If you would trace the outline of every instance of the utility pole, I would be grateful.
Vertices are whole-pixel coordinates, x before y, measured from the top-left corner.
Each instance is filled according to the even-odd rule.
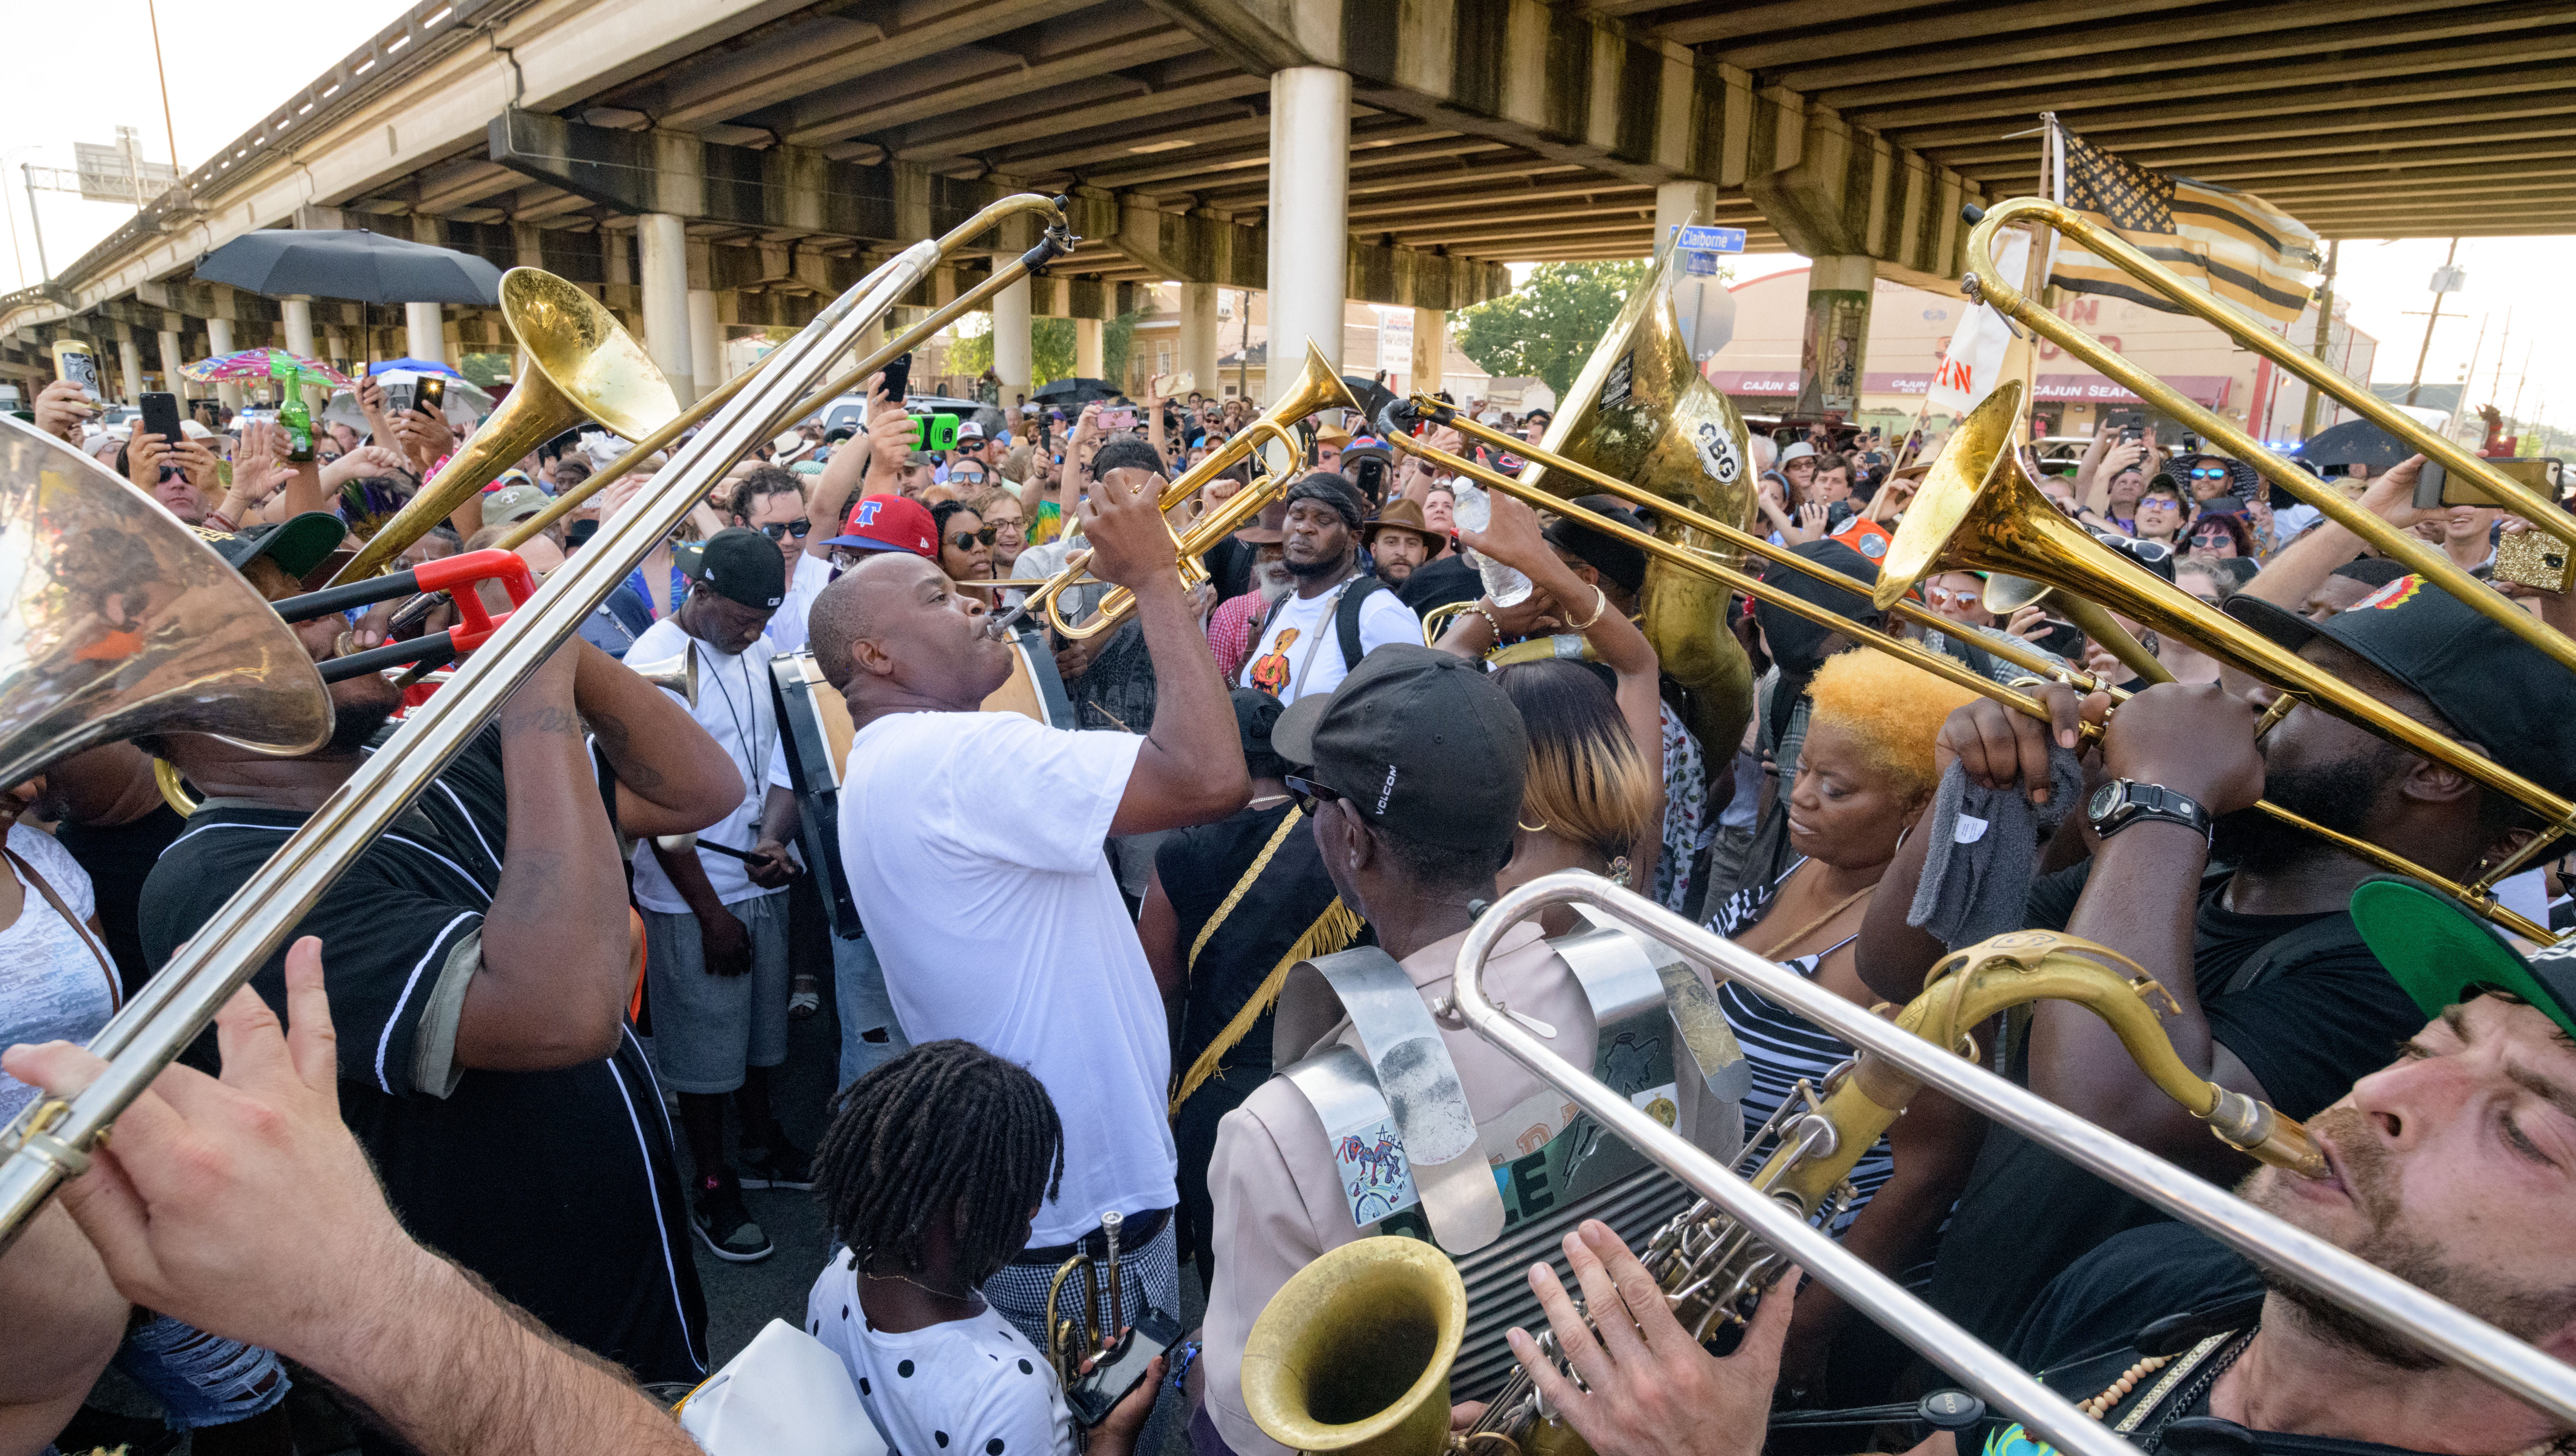
[[[169,98],[166,77],[166,66],[163,60],[157,24],[157,0],[147,0],[147,10],[154,46],[156,66],[165,116],[165,128],[169,142],[175,185],[185,180],[175,139],[175,124]]]
[[[2488,316],[2482,314],[2480,328],[2470,360],[2460,376],[2459,391],[2453,409],[2447,418],[2442,432],[2446,437],[2456,428],[2461,417],[2466,412],[2465,403],[2471,387],[2475,368],[2482,355],[2484,334],[2486,330]]]
[[[2510,341],[2512,308],[2509,304],[2503,332],[2499,341],[2499,352],[2494,380],[2491,385],[2490,404],[2502,397],[2501,378]]]
[[[2312,352],[2321,367],[2325,366],[2329,343],[2333,302],[2333,284],[2338,271],[2340,239],[2331,241],[2323,279],[2318,296],[2318,316],[2314,335]],[[2323,392],[2310,385],[2303,405],[2300,435],[2303,440],[2315,433]]]
[[[2428,319],[2425,335],[2409,388],[2406,402],[2410,407],[2417,404],[2423,373],[2436,323],[2441,315],[2441,301],[2444,294],[2459,288],[2459,276],[2454,266],[2459,238],[2451,239],[2444,264],[2435,272],[2432,285],[2434,300]]]
[[[32,164],[22,163],[22,174],[25,180],[31,215],[31,227],[39,256],[40,274],[40,283],[47,283],[51,281],[49,264],[46,260],[41,233],[41,221],[38,213]]]
[[[2518,374],[2512,407],[2508,412],[2508,418],[2518,418],[2519,402],[2528,378],[2528,372],[2532,358],[2536,352],[2536,340],[2527,348],[2525,363]]]

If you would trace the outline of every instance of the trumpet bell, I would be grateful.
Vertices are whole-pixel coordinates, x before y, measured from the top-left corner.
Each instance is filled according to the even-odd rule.
[[[670,658],[647,663],[627,663],[627,667],[655,686],[677,694],[693,709],[697,704],[699,695],[699,675],[697,658],[692,644]]]
[[[540,269],[519,267],[504,273],[499,293],[504,320],[521,347],[527,366],[505,400],[449,461],[363,548],[333,580],[343,583],[371,575],[539,444],[588,419],[629,440],[644,438],[677,416],[680,407],[673,389],[643,349],[607,308],[572,284]]]
[[[0,626],[0,784],[16,784],[45,763],[96,744],[159,733],[205,733],[262,753],[293,756],[325,745],[334,722],[328,694],[310,655],[257,589],[156,501],[61,441],[14,420],[0,421],[0,596],[10,607]]]
[[[1313,1261],[1284,1284],[1255,1321],[1247,1339],[1241,1373],[1246,1410],[1266,1434],[1294,1450],[1365,1456],[1431,1456],[1448,1446],[1450,1416],[1449,1373],[1463,1338],[1467,1308],[1466,1288],[1452,1260],[1428,1243],[1398,1236],[1356,1240]]]

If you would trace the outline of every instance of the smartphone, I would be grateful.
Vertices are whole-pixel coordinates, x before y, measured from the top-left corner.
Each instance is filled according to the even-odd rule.
[[[145,391],[139,398],[140,417],[139,426],[141,432],[158,435],[175,445],[183,436],[182,421],[177,394],[167,392]]]
[[[1097,426],[1103,431],[1119,431],[1132,430],[1137,422],[1137,413],[1131,406],[1102,410],[1097,418]]]
[[[1144,1380],[1150,1363],[1178,1341],[1182,1332],[1172,1317],[1149,1307],[1141,1312],[1133,1327],[1090,1370],[1064,1393],[1077,1423],[1085,1428],[1096,1427]]]
[[[446,380],[440,377],[426,376],[418,381],[412,407],[420,412],[443,415]]]
[[[90,403],[103,403],[97,357],[88,345],[74,340],[61,340],[51,345],[58,377],[75,384]]]
[[[399,415],[409,411],[413,406],[413,385],[407,382],[386,382],[383,387],[386,407],[392,415]]]
[[[925,412],[915,416],[921,424],[915,448],[924,451],[949,451],[957,448],[959,420],[955,415],[935,412]]]
[[[889,399],[900,402],[909,395],[909,376],[913,365],[914,355],[908,351],[888,365],[884,371],[877,393]]]
[[[2032,644],[2078,666],[2084,662],[2086,638],[2081,629],[2069,622],[2053,618],[2042,618],[2047,630],[2036,636],[2028,639]]]
[[[2461,505],[2500,506],[2504,504],[2472,479],[2451,480],[2440,461],[2427,460],[2419,473],[2413,503],[2419,509]],[[2484,461],[2489,467],[2546,498],[2553,494],[2548,468],[2555,462],[2552,458],[2536,457],[2524,459],[2496,459]]]
[[[1175,377],[1171,386],[1171,394],[1185,396],[1196,389],[1195,371],[1183,370]]]

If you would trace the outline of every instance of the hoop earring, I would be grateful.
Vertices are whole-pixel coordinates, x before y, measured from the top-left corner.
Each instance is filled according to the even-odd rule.
[[[1516,820],[1516,825],[1521,831],[1532,833],[1541,833],[1548,832],[1548,826],[1543,822],[1538,825],[1531,825],[1520,821]]]

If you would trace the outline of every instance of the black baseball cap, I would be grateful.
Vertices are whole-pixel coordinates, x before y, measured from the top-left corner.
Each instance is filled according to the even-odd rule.
[[[2387,876],[2366,881],[2354,891],[2350,904],[2351,918],[2371,951],[2429,1019],[2450,1006],[2498,989],[2541,1009],[2570,1037],[2576,1037],[2576,938],[2524,955],[2508,944],[2496,929],[2429,885],[2405,877]]]
[[[1249,773],[1254,777],[1283,777],[1290,767],[1279,756],[1272,745],[1272,732],[1284,709],[1275,697],[1256,688],[1237,687],[1230,690],[1230,696]]]
[[[1343,796],[1363,817],[1413,839],[1455,849],[1500,848],[1510,841],[1522,802],[1528,746],[1519,712],[1478,663],[1426,647],[1400,643],[1374,648],[1330,695],[1310,694],[1290,705],[1270,728],[1270,746],[1284,761],[1307,768],[1309,777]]]
[[[786,585],[785,566],[778,547],[760,532],[734,526],[718,532],[699,547],[679,554],[678,565],[690,579],[704,583],[732,601],[757,608],[775,608],[782,604]]]
[[[282,523],[263,523],[231,534],[198,531],[210,547],[237,571],[245,570],[254,559],[268,557],[288,576],[299,582],[317,570],[341,544],[347,529],[335,515],[327,512],[305,512]]]
[[[2419,576],[2409,573],[2390,581],[2321,623],[2243,594],[2230,598],[2223,610],[2280,646],[2295,652],[2320,635],[2335,642],[2424,697],[2457,734],[2480,744],[2495,761],[2560,795],[2576,795],[2576,686],[2553,660],[2465,602]]]

